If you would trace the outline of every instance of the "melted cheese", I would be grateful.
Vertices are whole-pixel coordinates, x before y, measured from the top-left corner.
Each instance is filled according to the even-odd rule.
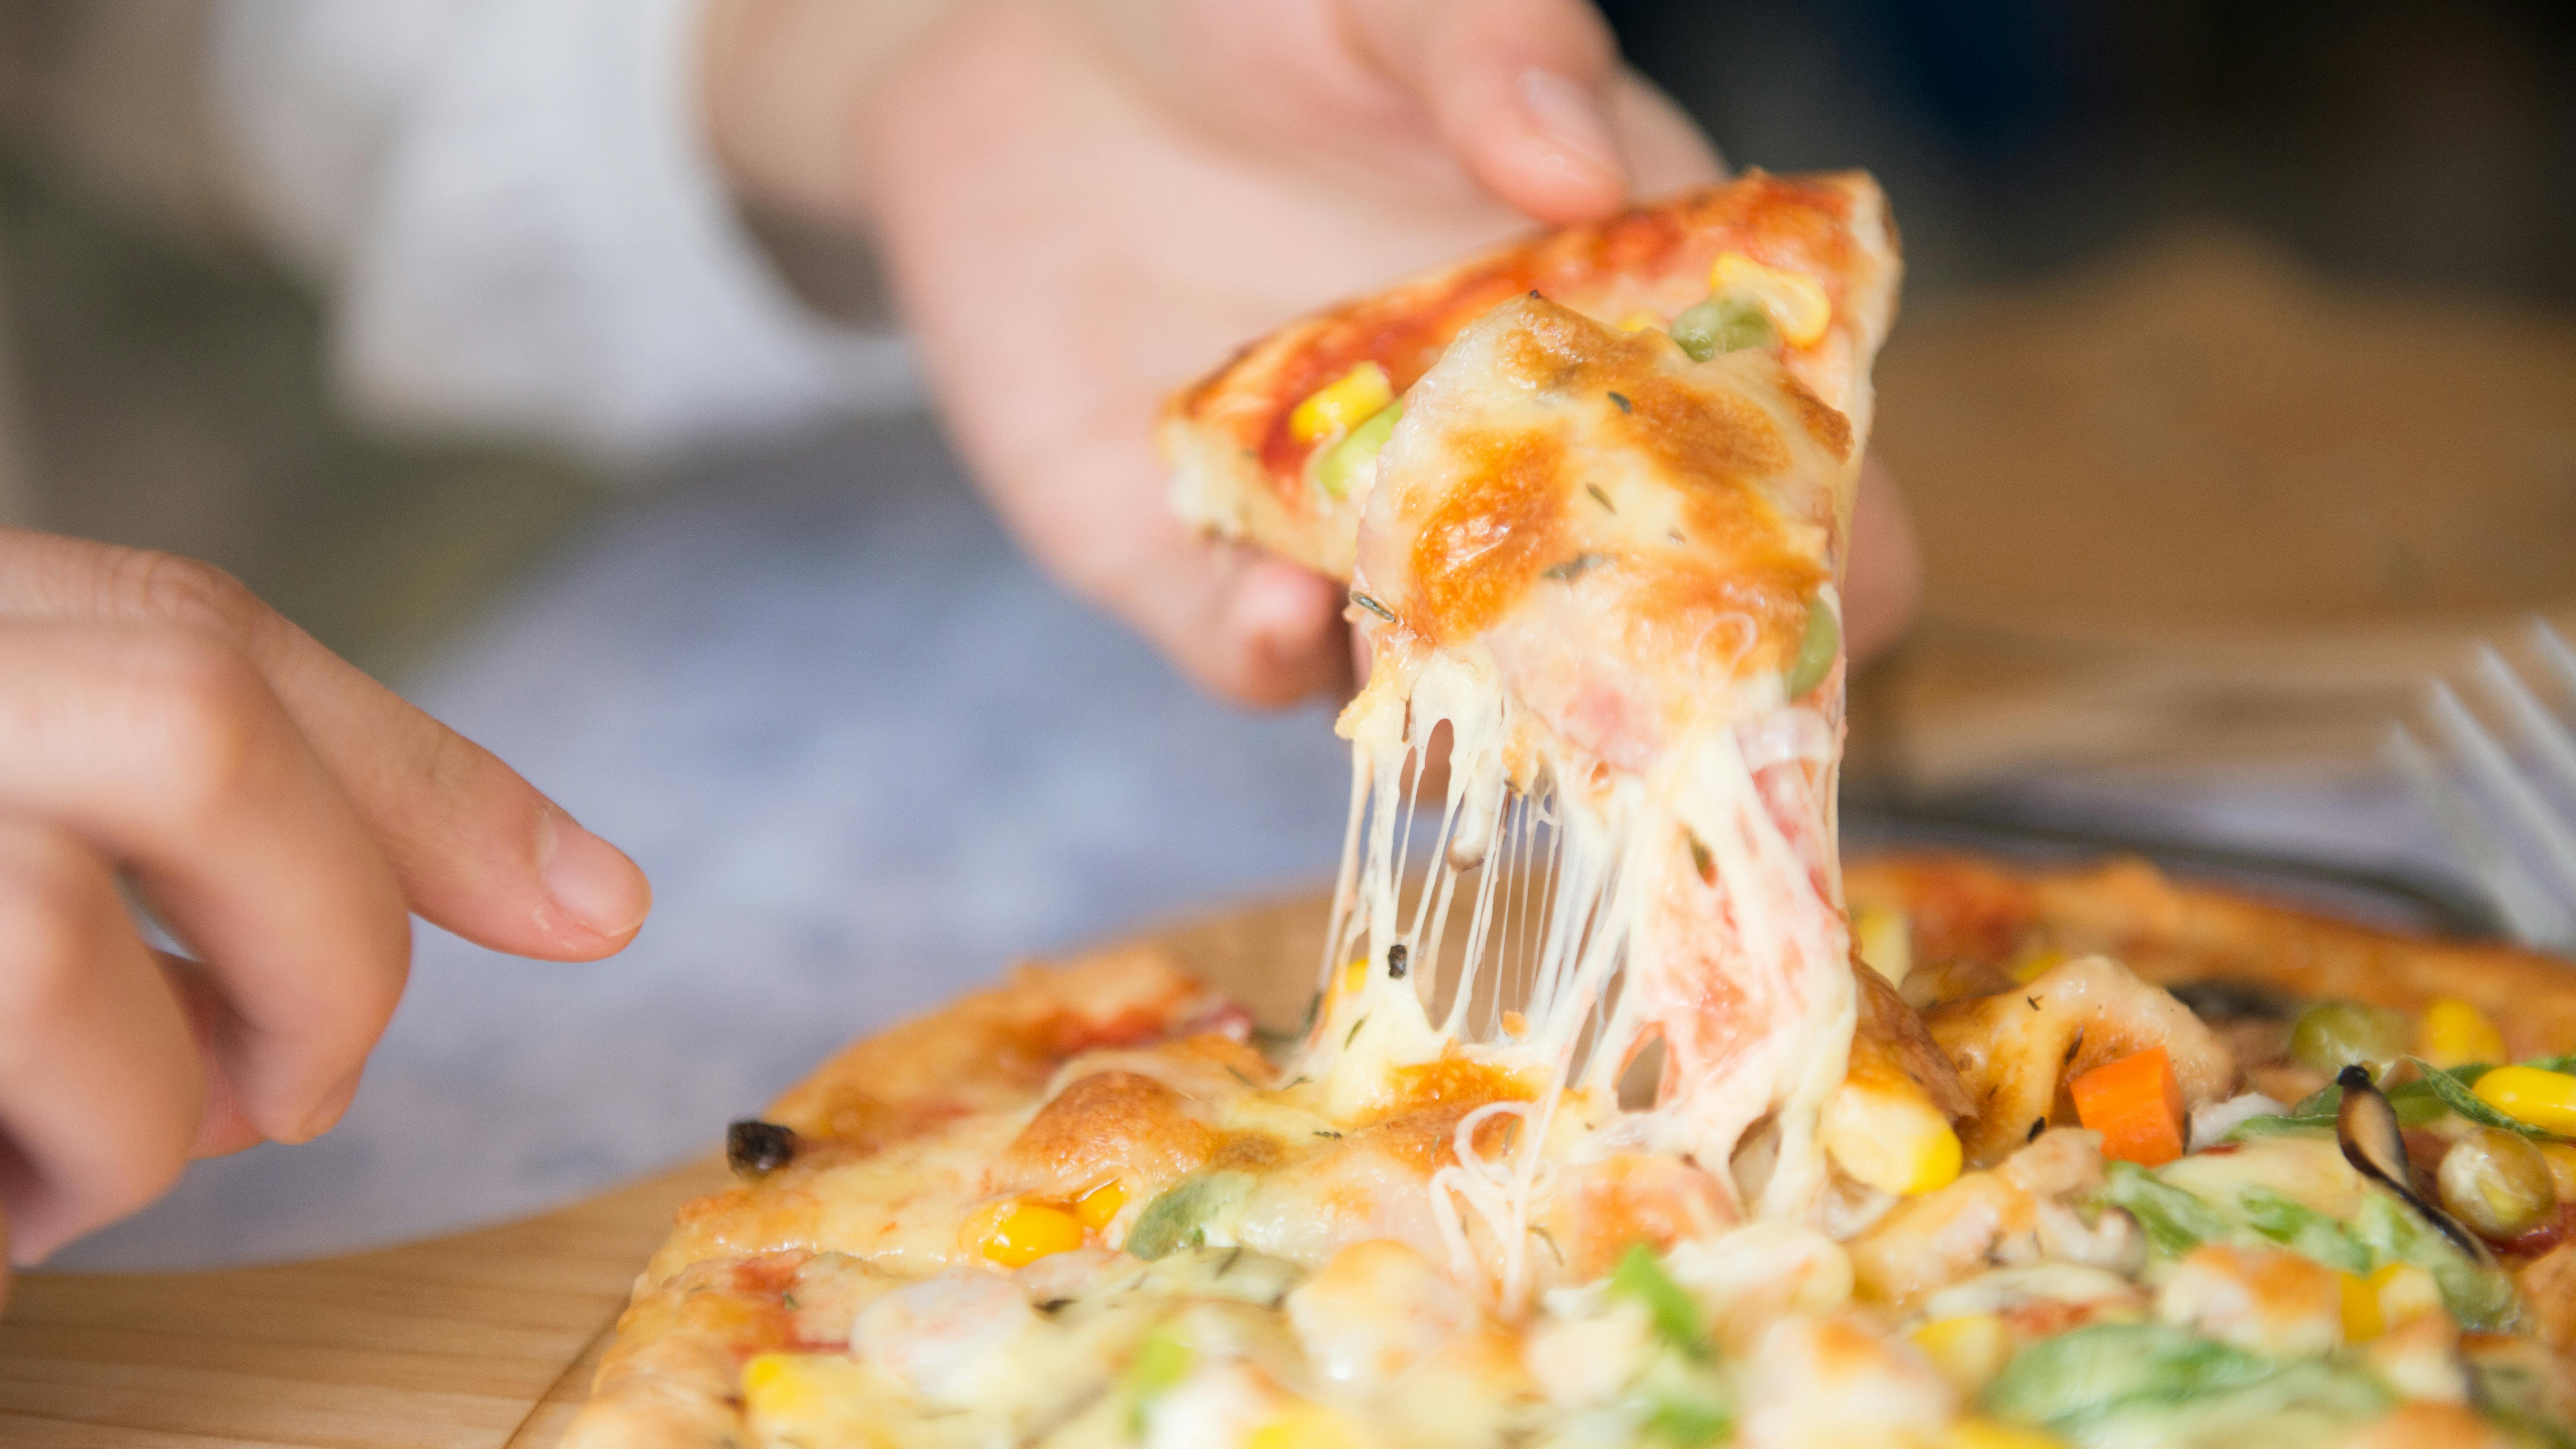
[[[1827,1177],[1815,1119],[1843,1074],[1856,1015],[1831,813],[1840,732],[1839,671],[1795,701],[1782,684],[1814,609],[1833,610],[1841,524],[1855,464],[1848,429],[1817,424],[1815,403],[1764,353],[1733,354],[1696,364],[1659,333],[1621,336],[1535,297],[1506,305],[1466,331],[1416,387],[1366,489],[1355,588],[1374,608],[1375,671],[1339,726],[1353,744],[1355,784],[1328,972],[1355,957],[1370,964],[1359,991],[1334,990],[1298,1070],[1326,1084],[1328,1111],[1352,1116],[1382,1104],[1403,1068],[1453,1055],[1505,1067],[1547,1085],[1529,1102],[1493,1102],[1459,1125],[1458,1160],[1434,1176],[1431,1204],[1452,1269],[1514,1306],[1536,1285],[1531,1232],[1562,1157],[1618,1149],[1683,1155],[1727,1182],[1739,1142],[1767,1122],[1768,1170],[1739,1185],[1754,1216],[1803,1220],[1815,1210]],[[1664,1075],[1651,1109],[1594,1123],[1632,1059],[1660,1040]],[[1445,736],[1450,777],[1436,826],[1416,823],[1413,778]],[[1453,919],[1467,932],[1457,976],[1432,979]],[[1422,844],[1431,858],[1421,883],[1408,889],[1408,855]],[[1496,1118],[1516,1127],[1493,1148],[1471,1139]],[[1569,1100],[1591,1131],[1555,1131]]]

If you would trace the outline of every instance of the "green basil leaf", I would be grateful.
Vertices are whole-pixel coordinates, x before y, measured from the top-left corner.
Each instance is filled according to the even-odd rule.
[[[1635,1300],[1645,1307],[1656,1330],[1671,1345],[1694,1357],[1705,1357],[1709,1351],[1709,1333],[1704,1314],[1697,1301],[1668,1274],[1653,1251],[1642,1242],[1631,1246],[1615,1266],[1608,1285],[1611,1295]]]
[[[2229,1131],[2222,1140],[2232,1142],[2250,1141],[2259,1138],[2297,1133],[2334,1132],[2337,1118],[2329,1112],[2320,1116],[2305,1116],[2294,1114],[2268,1114],[2247,1118]]]
[[[2230,1240],[2234,1231],[2224,1216],[2198,1196],[2164,1181],[2149,1170],[2127,1161],[2110,1162],[2104,1200],[2131,1213],[2155,1248],[2170,1257],[2180,1257],[2206,1242]]]
[[[2406,1086],[2420,1087],[2453,1113],[2480,1125],[2512,1131],[2528,1137],[2551,1141],[2560,1140],[2556,1135],[2498,1110],[2471,1091],[2471,1084],[2493,1068],[2480,1063],[2449,1070],[2434,1067],[2417,1058],[2408,1057],[2401,1059],[2414,1063],[2424,1074],[2420,1081]]]
[[[2257,1233],[2321,1264],[2364,1277],[2375,1268],[2369,1252],[2336,1219],[2272,1189],[2257,1186],[2244,1188],[2238,1195],[2238,1210]]]
[[[1139,1214],[1123,1245],[1126,1252],[1148,1261],[1160,1259],[1180,1247],[1203,1245],[1209,1222],[1245,1201],[1255,1182],[1249,1174],[1237,1171],[1217,1171],[1186,1178],[1158,1196]]]

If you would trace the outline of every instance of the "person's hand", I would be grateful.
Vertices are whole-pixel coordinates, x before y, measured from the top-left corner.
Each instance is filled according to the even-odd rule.
[[[0,528],[0,1191],[12,1262],[27,1263],[158,1196],[191,1158],[317,1135],[339,1119],[406,980],[410,910],[496,950],[563,961],[601,958],[632,939],[651,903],[642,873],[501,763],[337,658],[217,570],[186,560]],[[124,886],[188,949],[184,958],[147,947],[119,887]]]
[[[883,36],[924,1],[722,0],[709,28],[708,111],[716,152],[749,193],[874,232],[951,429],[1004,519],[1042,563],[1134,624],[1207,688],[1246,703],[1285,703],[1343,682],[1348,666],[1340,589],[1291,565],[1194,536],[1172,517],[1149,429],[1158,398],[1280,321],[1542,223],[1596,219],[1630,198],[1717,179],[1721,163],[1686,115],[1620,63],[1607,28],[1584,0],[959,0],[892,56]],[[1872,469],[1856,534],[1847,624],[1856,650],[1883,644],[1912,608],[1912,543],[1882,473]]]

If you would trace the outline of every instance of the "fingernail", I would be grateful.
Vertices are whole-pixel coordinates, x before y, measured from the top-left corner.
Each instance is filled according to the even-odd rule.
[[[589,930],[606,937],[623,937],[637,928],[651,909],[650,887],[641,871],[618,849],[588,832],[559,810],[549,809],[541,816],[537,858],[543,884],[556,907]]]
[[[1609,174],[1624,177],[1625,170],[1604,103],[1595,91],[1558,72],[1535,68],[1522,72],[1515,83],[1520,103],[1533,126],[1571,159]]]
[[[308,1141],[321,1135],[336,1125],[345,1114],[361,1083],[362,1071],[355,1071],[321,1100],[315,1111],[311,1113],[294,1141]]]

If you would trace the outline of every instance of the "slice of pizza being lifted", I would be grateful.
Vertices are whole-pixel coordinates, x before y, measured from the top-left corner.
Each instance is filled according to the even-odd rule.
[[[1827,1185],[1821,1121],[1846,1075],[1860,1004],[1839,897],[1833,809],[1843,718],[1839,582],[1870,403],[1868,369],[1892,316],[1899,267],[1879,192],[1865,176],[1756,176],[1460,266],[1287,328],[1173,402],[1163,429],[1184,514],[1351,581],[1353,612],[1375,649],[1373,677],[1342,718],[1358,771],[1327,999],[1303,1065],[1348,1112],[1431,1060],[1477,1060],[1539,1082],[1506,1155],[1464,1167],[1452,1195],[1482,1222],[1456,1240],[1494,1243],[1491,1287],[1508,1300],[1528,1281],[1521,1246],[1562,1112],[1618,1145],[1687,1158],[1715,1174],[1754,1216],[1807,1218]],[[1451,767],[1427,881],[1407,891],[1414,776],[1445,733]],[[1650,1110],[1616,1113],[1617,1078],[1658,1041],[1662,1078]],[[1460,979],[1428,984],[1407,965],[1436,959],[1454,902],[1469,934]],[[1896,1111],[1936,1117],[1941,1090],[1874,1071]],[[1541,908],[1514,900],[1530,872],[1478,866],[1531,847],[1544,852]]]

